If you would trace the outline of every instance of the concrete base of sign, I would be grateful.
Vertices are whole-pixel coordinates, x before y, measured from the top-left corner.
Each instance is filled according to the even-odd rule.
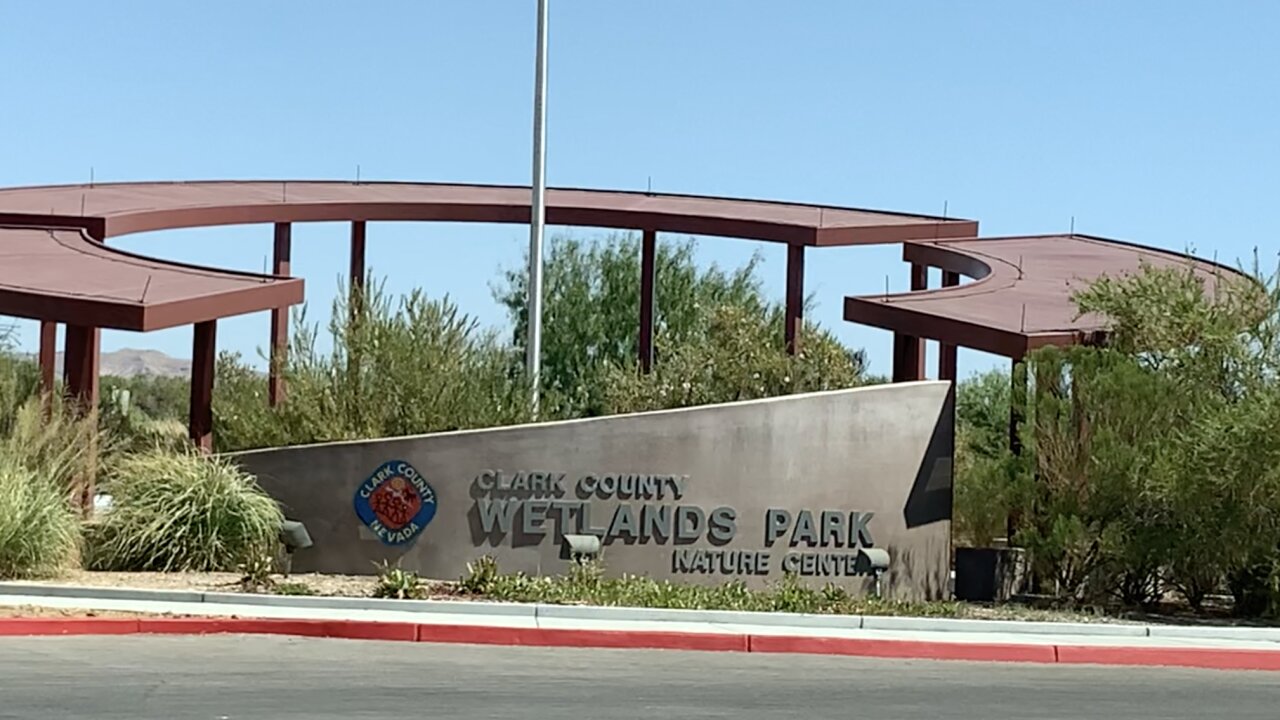
[[[304,522],[315,545],[294,555],[297,572],[371,573],[381,561],[436,578],[458,578],[478,556],[492,555],[502,571],[552,575],[568,569],[567,535],[598,536],[606,571],[713,585],[735,579],[757,588],[791,573],[810,585],[836,583],[858,594],[874,588],[867,547],[887,549],[891,563],[882,580],[883,593],[897,598],[933,599],[947,594],[952,478],[953,410],[949,383],[923,381],[676,410],[412,437],[263,450],[240,455],[241,462],[284,507],[289,517]]]

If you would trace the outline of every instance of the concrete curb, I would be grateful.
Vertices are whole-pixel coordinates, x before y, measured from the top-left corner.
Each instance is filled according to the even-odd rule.
[[[1173,666],[1209,669],[1280,671],[1280,651],[1201,648],[1140,648],[1058,645],[1033,645],[782,636],[745,634],[706,634],[682,632],[522,628],[364,621],[200,618],[31,618],[0,620],[0,636],[51,636],[153,634],[261,634],[365,640],[519,646],[686,650],[759,653],[801,653],[886,658],[1058,664],[1085,664],[1147,666]]]
[[[836,615],[536,604],[441,600],[404,600],[371,598],[288,596],[226,592],[163,590],[60,585],[28,582],[0,582],[0,595],[13,595],[261,606],[289,608],[337,609],[459,615],[481,618],[496,617],[623,622],[666,622],[719,625],[754,625],[775,628],[907,631],[945,633],[1002,633],[1018,635],[1192,639],[1280,642],[1280,628],[1151,625],[1131,623],[1087,623],[880,616]]]

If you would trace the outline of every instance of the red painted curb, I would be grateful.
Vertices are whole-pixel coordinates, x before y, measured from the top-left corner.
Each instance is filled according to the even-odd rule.
[[[1133,647],[934,642],[926,641],[704,633],[495,627],[391,622],[257,618],[24,618],[0,619],[0,636],[42,636],[146,634],[267,634],[369,640],[518,646],[688,650],[732,652],[813,654],[887,658],[995,662],[1084,664],[1136,666],[1170,666],[1209,669],[1280,671],[1280,650],[1180,647],[1149,648]]]
[[[691,650],[749,652],[749,639],[747,635],[650,631],[627,631],[520,628],[424,624],[418,626],[418,641],[425,642],[532,646],[550,647],[554,646],[571,647]]]
[[[1058,662],[1069,664],[1125,665],[1130,666],[1165,666],[1228,670],[1247,670],[1280,671],[1280,651],[1239,649],[1223,649],[1196,647],[1174,648],[1155,648],[1068,646],[1058,646]]]
[[[1055,647],[1051,645],[1031,645],[941,642],[845,638],[751,635],[749,639],[749,652],[821,654],[904,659],[921,659],[1037,663],[1053,663],[1057,661]]]
[[[140,634],[280,634],[311,637],[332,637],[329,633],[329,621],[311,620],[254,618],[143,618],[138,621]]]
[[[131,618],[14,618],[0,620],[0,636],[39,635],[105,635],[132,634],[138,632],[139,620]]]

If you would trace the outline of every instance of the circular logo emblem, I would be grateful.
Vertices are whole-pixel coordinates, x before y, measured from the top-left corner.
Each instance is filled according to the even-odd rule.
[[[361,484],[354,497],[354,509],[361,521],[374,532],[383,543],[390,545],[401,545],[412,541],[432,520],[436,512],[437,502],[434,490],[414,467],[405,461],[393,460],[382,464]]]

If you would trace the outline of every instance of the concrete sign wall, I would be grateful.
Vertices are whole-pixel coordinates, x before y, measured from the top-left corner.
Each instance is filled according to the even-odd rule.
[[[503,571],[555,574],[567,568],[564,534],[599,536],[608,573],[644,574],[686,582],[717,583],[736,578],[758,588],[791,572],[815,586],[835,582],[857,592],[871,588],[867,546],[888,550],[892,566],[882,581],[887,594],[905,598],[941,598],[947,589],[952,482],[953,412],[947,383],[923,381],[679,410],[413,437],[264,450],[240,455],[242,462],[285,507],[287,516],[305,523],[316,545],[296,555],[294,570],[366,574],[383,559],[431,578],[454,579],[465,573],[467,561],[493,554]]]

